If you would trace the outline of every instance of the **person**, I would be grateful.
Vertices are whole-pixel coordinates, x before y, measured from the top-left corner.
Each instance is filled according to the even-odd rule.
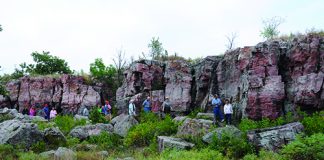
[[[84,107],[83,112],[82,110],[82,115],[88,117],[89,116],[89,112],[87,108],[88,107]]]
[[[162,105],[162,109],[163,113],[168,114],[172,113],[171,112],[171,104],[169,100],[169,97],[166,97],[165,100]]]
[[[47,103],[45,103],[44,106],[43,110],[45,114],[44,117],[45,119],[49,120],[50,116],[50,110]]]
[[[233,109],[231,104],[230,104],[228,99],[225,100],[224,111],[226,122],[226,124],[230,125],[231,123],[231,116],[233,113]]]
[[[97,105],[97,111],[100,113],[102,113],[102,106],[101,108],[99,102]]]
[[[29,111],[29,114],[31,117],[36,115],[36,110],[35,106],[32,106]]]
[[[159,102],[160,104],[158,97],[157,96],[153,96],[153,99],[151,105],[152,106],[151,111],[157,114],[158,113],[160,109],[159,108]]]
[[[222,123],[223,121],[224,123],[223,115],[221,109],[221,105],[222,103],[220,99],[217,94],[215,94],[212,99],[212,103],[211,101],[212,104],[214,116],[213,122],[215,125],[217,118],[218,117],[219,117]]]
[[[105,103],[103,110],[106,120],[109,120],[107,119],[111,120],[111,109],[112,109],[111,105],[110,105],[108,100],[106,100]]]
[[[27,105],[28,105],[27,103],[24,107],[23,111],[22,109],[22,114],[24,115],[28,115],[29,114],[29,110]]]
[[[148,98],[142,103],[144,104],[142,104],[144,108],[144,112],[147,113],[151,111],[150,102],[150,97],[146,97]]]
[[[54,106],[50,112],[50,119],[52,119],[56,117],[57,113],[56,108],[55,110]]]
[[[136,111],[135,113],[136,108],[134,102],[134,100],[130,100],[129,107],[129,115],[132,116],[136,116]]]

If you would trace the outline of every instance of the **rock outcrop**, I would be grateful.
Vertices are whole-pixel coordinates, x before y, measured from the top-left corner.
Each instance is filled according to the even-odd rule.
[[[179,150],[182,149],[188,149],[186,150],[193,148],[194,146],[194,144],[187,142],[179,138],[170,137],[162,136],[158,136],[158,142],[159,148],[159,152],[161,152],[166,149],[172,149],[174,148]]]
[[[0,106],[7,104],[9,109],[13,106],[18,106],[21,111],[26,104],[31,105],[35,104],[39,106],[44,103],[48,103],[54,106],[60,106],[63,110],[63,112],[71,112],[76,113],[80,106],[86,106],[91,107],[95,105],[101,101],[100,94],[100,87],[94,86],[90,86],[86,84],[82,76],[63,75],[57,78],[47,77],[32,77],[26,76],[14,81],[11,81],[5,86],[9,93],[9,97],[0,99]]]
[[[61,146],[65,145],[67,140],[66,139],[66,138],[62,132],[57,128],[55,127],[50,127],[52,128],[48,128],[44,130],[44,139],[47,144],[54,147]]]
[[[295,140],[297,134],[301,133],[304,129],[303,125],[299,122],[293,122],[295,123],[291,123],[281,126],[280,126],[269,128],[254,130],[248,131],[247,136],[249,141],[258,149],[264,148],[265,149],[269,150],[276,151],[282,147],[282,146],[287,144],[292,141]]]
[[[170,97],[171,103],[175,112],[186,112],[198,107],[208,112],[208,103],[211,94],[219,94],[222,99],[226,98],[230,99],[234,107],[234,120],[246,117],[257,120],[264,118],[274,119],[290,111],[295,111],[298,105],[305,110],[314,110],[323,109],[324,105],[324,38],[316,35],[309,35],[307,36],[300,36],[289,42],[281,40],[273,40],[260,43],[255,46],[250,46],[227,51],[224,56],[212,56],[204,58],[195,65],[191,65],[183,61],[168,61],[163,63],[155,61],[138,61],[132,64],[130,68],[125,71],[126,78],[122,87],[118,88],[117,96],[119,103],[117,104],[120,109],[127,110],[127,104],[130,99],[136,99],[138,110],[141,108],[141,103],[147,95],[152,95],[152,91],[160,90],[164,91],[164,96]],[[159,87],[152,87],[153,84]]]
[[[0,123],[0,144],[10,144],[15,146],[19,145],[26,146],[26,148],[29,148],[34,144],[42,140],[43,140],[43,135],[38,129],[36,124],[30,123],[26,123],[16,120],[10,120]]]
[[[132,116],[127,115],[123,114],[122,114],[118,116],[113,119],[112,119],[111,123],[114,125],[114,133],[119,135],[123,137],[125,137],[127,134],[129,129],[133,126],[138,124],[138,121]]]
[[[202,136],[207,133],[210,128],[212,127],[213,123],[211,120],[198,119],[194,119],[188,118],[186,119],[185,119],[183,123],[178,129],[177,136],[185,137],[190,136]]]
[[[64,147],[60,147],[55,151],[54,155],[54,159],[57,160],[77,160],[77,156],[75,152],[70,149]]]
[[[99,135],[104,132],[111,133],[113,132],[113,126],[111,124],[107,124],[98,123],[98,124],[93,125],[79,126],[75,127],[77,128],[72,129],[70,133],[69,133],[71,137],[79,138],[79,139],[83,140],[89,137],[90,136],[94,136]]]
[[[210,132],[203,136],[202,140],[207,143],[211,143],[213,138],[213,136],[217,136],[218,139],[221,139],[223,134],[229,134],[227,135],[235,137],[239,137],[243,134],[242,133],[240,130],[233,126],[225,126],[227,127],[223,127],[217,128],[211,132]]]

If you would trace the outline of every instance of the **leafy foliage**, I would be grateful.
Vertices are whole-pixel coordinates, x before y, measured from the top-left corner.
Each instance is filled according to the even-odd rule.
[[[145,117],[141,119],[141,124],[137,125],[130,129],[130,130],[125,138],[124,143],[127,146],[146,146],[150,144],[154,141],[156,141],[156,137],[164,135],[167,136],[177,132],[177,124],[175,124],[170,116],[165,116],[167,117],[163,120],[158,120],[158,118],[152,113],[148,113]],[[155,117],[150,119],[148,117]]]
[[[299,160],[306,159],[311,160],[324,159],[324,134],[322,133],[318,133],[313,135],[312,136],[303,138],[299,136],[296,140],[292,142],[283,148],[281,152],[286,159]]]
[[[223,132],[220,138],[216,134],[214,136],[213,134],[212,144],[211,142],[210,147],[219,151],[225,155],[229,156],[227,157],[240,158],[247,154],[255,152],[254,151],[253,146],[247,141],[247,137],[244,135],[243,135],[240,137],[238,137],[232,134],[226,133],[228,132]]]
[[[301,121],[304,126],[306,134],[311,135],[317,133],[324,133],[324,111],[320,111],[322,112],[318,112],[314,113],[310,116],[305,116],[303,120]]]
[[[188,151],[184,150],[176,150],[176,149],[168,151],[163,152],[160,159],[165,160],[186,160],[190,159],[205,160],[226,160],[227,158],[223,156],[220,152],[211,149],[205,148],[207,149],[197,150],[192,150]]]
[[[40,141],[36,143],[35,143],[31,146],[31,150],[37,153],[40,153],[46,151],[46,143],[44,141]]]
[[[45,75],[50,74],[68,74],[72,73],[72,72],[69,67],[67,62],[65,60],[58,58],[60,57],[50,55],[50,52],[44,52],[43,50],[43,53],[34,52],[30,55],[34,58],[33,59],[36,64],[31,64],[27,65],[24,63],[20,65],[22,69],[25,69],[26,67],[26,72],[33,74]]]
[[[5,144],[1,144],[0,147],[0,159],[7,160],[17,159],[17,155],[13,146]]]
[[[82,125],[81,126],[86,124],[86,120],[84,119],[78,120],[74,120],[74,118],[70,116],[66,116],[68,115],[64,116],[57,116],[54,120],[55,123],[64,134],[67,135],[74,127],[78,126]]]
[[[259,155],[252,154],[248,154],[244,156],[243,160],[284,160],[284,158],[280,155],[271,151],[269,151],[261,150],[259,153]]]
[[[100,147],[103,149],[107,150],[108,149],[116,149],[122,144],[120,136],[116,134],[112,134],[105,132],[104,132],[97,136],[91,136],[88,141],[89,143],[98,145]]]
[[[261,32],[261,36],[267,39],[272,39],[279,35],[279,33],[280,33],[278,29],[279,25],[283,23],[284,21],[285,20],[280,17],[272,17],[272,18],[264,20],[263,22],[264,26],[262,31]]]
[[[100,123],[107,123],[107,121],[102,113],[99,112],[95,106],[90,112],[89,117],[89,118],[93,124]]]

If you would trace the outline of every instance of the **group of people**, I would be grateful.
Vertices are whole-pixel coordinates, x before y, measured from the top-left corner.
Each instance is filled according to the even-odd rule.
[[[212,98],[211,100],[211,104],[213,108],[214,117],[213,121],[215,125],[215,122],[216,124],[217,118],[219,118],[221,122],[224,122],[224,117],[221,108],[222,104],[223,105],[221,100],[216,93]],[[233,108],[228,99],[225,99],[224,110],[225,117],[226,123],[227,124],[231,124],[231,119],[233,112]]]
[[[101,106],[100,104],[97,104],[97,111],[103,115],[104,115],[106,120],[111,120],[112,116],[111,117],[112,112],[112,108],[108,100],[105,100],[105,104]],[[85,107],[83,111],[82,110],[82,115],[84,116],[88,116],[89,114],[89,112],[87,108]]]
[[[31,106],[30,107],[28,103],[25,103],[24,107],[22,111],[22,114],[31,116],[39,116],[43,117],[48,120],[55,118],[57,115],[58,114],[54,106],[50,110],[48,103],[44,103],[42,106],[38,104],[38,105],[35,104]]]
[[[145,113],[151,112],[155,112],[156,113],[160,111],[161,111],[165,114],[170,114],[171,112],[171,107],[172,107],[170,102],[169,97],[165,97],[165,101],[162,103],[161,108],[160,110],[159,107],[160,106],[154,106],[153,110],[152,107],[151,98],[149,97],[147,97],[142,104],[143,108]],[[128,112],[129,110],[129,115],[136,116],[136,107],[133,99],[131,99],[129,103],[129,107]]]
[[[226,124],[231,124],[231,120],[233,112],[233,108],[229,100],[227,99],[225,99],[224,109],[225,119],[221,108],[223,106],[223,102],[222,101],[218,96],[216,93],[214,96],[213,94],[211,101],[211,105],[213,108],[213,112],[214,116],[213,121],[215,125],[218,118],[221,121],[219,122],[224,122],[224,120],[226,120]],[[170,114],[171,112],[172,106],[168,97],[166,97],[164,102],[162,103],[161,107],[161,111],[165,114]],[[147,97],[142,104],[144,112],[146,113],[151,112],[156,112],[160,110],[156,109],[152,110],[150,97]],[[136,107],[133,99],[131,99],[129,103],[129,107],[128,110],[129,115],[136,116]]]

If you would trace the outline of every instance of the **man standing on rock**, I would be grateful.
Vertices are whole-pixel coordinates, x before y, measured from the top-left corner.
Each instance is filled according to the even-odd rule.
[[[147,113],[151,111],[150,102],[150,97],[146,97],[148,98],[143,102],[144,112]]]
[[[224,122],[223,116],[222,112],[220,108],[222,103],[220,99],[217,94],[215,94],[212,99],[212,102],[211,102],[213,109],[214,116],[213,123],[216,124],[217,118],[218,117],[220,118],[221,122]]]

